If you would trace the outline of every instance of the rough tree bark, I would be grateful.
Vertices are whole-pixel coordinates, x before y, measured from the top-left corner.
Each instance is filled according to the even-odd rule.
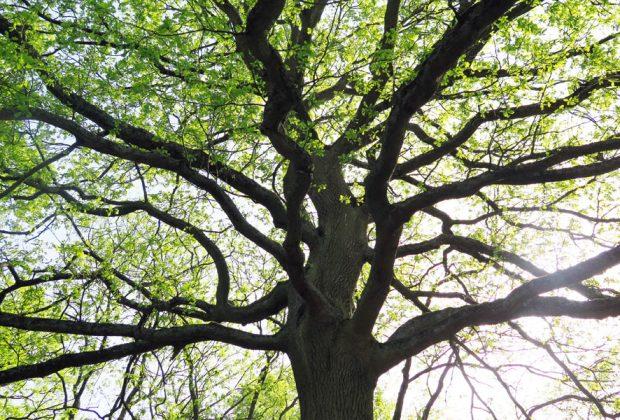
[[[352,335],[347,322],[302,322],[299,329],[296,333],[288,353],[294,374],[300,402],[302,419],[372,419],[374,391],[377,383],[377,375],[369,368],[368,359],[369,345],[359,341]]]
[[[311,248],[306,267],[306,277],[329,302],[330,311],[317,312],[310,309],[292,292],[289,298],[289,319],[287,325],[289,332],[287,351],[294,374],[299,397],[302,419],[371,419],[373,415],[373,397],[378,375],[370,366],[370,357],[375,344],[373,339],[356,335],[352,328],[350,318],[354,308],[353,296],[368,250],[367,230],[369,217],[364,209],[342,200],[349,192],[338,165],[336,154],[329,154],[314,160],[316,183],[328,187],[315,189],[310,195],[319,216],[319,238]]]

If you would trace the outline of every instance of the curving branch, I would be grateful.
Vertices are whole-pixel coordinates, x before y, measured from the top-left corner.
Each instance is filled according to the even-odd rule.
[[[237,230],[247,238],[274,256],[282,265],[286,267],[286,260],[284,251],[278,243],[269,238],[247,221],[231,198],[216,181],[187,166],[183,160],[175,159],[154,151],[143,151],[110,141],[70,120],[42,109],[35,108],[24,111],[15,109],[4,108],[0,110],[0,120],[37,120],[54,126],[72,135],[76,138],[79,147],[85,147],[107,155],[171,171],[178,174],[195,186],[210,193],[221,207]]]
[[[574,107],[590,97],[595,91],[612,86],[620,80],[620,73],[612,73],[604,76],[595,78],[582,84],[573,92],[565,97],[556,100],[511,107],[498,108],[487,111],[479,112],[473,117],[454,135],[449,137],[448,141],[442,143],[430,151],[422,153],[396,166],[393,176],[398,177],[417,170],[424,166],[429,165],[447,155],[452,153],[469,140],[480,126],[488,122],[521,119],[539,115],[549,115],[559,110]],[[431,138],[430,141],[434,144],[439,144],[437,140]],[[522,159],[531,159],[538,155],[536,155]],[[420,129],[414,126],[413,129],[419,131]]]
[[[0,326],[26,330],[68,334],[127,337],[135,339],[135,342],[110,347],[106,349],[63,355],[44,362],[31,365],[24,365],[0,371],[0,385],[31,378],[47,376],[62,369],[100,363],[150,351],[167,346],[182,347],[188,344],[210,340],[214,340],[250,349],[265,350],[284,350],[284,342],[281,335],[267,336],[250,333],[226,327],[216,323],[156,329],[144,328],[137,326],[99,322],[71,321],[21,316],[16,314],[0,313]]]
[[[506,165],[496,170],[483,173],[462,181],[450,183],[437,187],[431,187],[424,191],[394,205],[393,217],[397,223],[404,223],[416,212],[444,200],[467,197],[476,193],[485,186],[494,185],[525,185],[591,177],[611,172],[620,168],[620,157],[613,157],[599,162],[554,169],[549,168],[567,161],[598,153],[620,149],[620,134],[614,134],[605,140],[578,146],[568,146],[547,154],[544,158],[528,163]]]
[[[383,212],[387,202],[386,192],[388,182],[395,168],[402,146],[408,121],[412,115],[431,99],[445,73],[455,66],[461,56],[484,35],[485,31],[513,7],[516,1],[488,1],[484,0],[471,7],[463,14],[454,27],[450,28],[434,46],[427,59],[416,68],[416,77],[410,82],[398,89],[392,101],[393,105],[380,141],[381,149],[378,158],[366,180],[366,194],[370,203],[377,203],[370,206],[371,211],[378,215]]]
[[[42,66],[38,69],[50,93],[73,111],[85,117],[99,126],[106,133],[112,133],[129,145],[153,152],[164,152],[172,160],[181,162],[185,167],[204,170],[216,178],[221,180],[246,195],[255,202],[265,207],[270,213],[276,226],[286,230],[287,224],[286,211],[277,194],[264,187],[254,180],[235,169],[210,156],[206,151],[187,147],[177,143],[167,141],[156,136],[144,128],[134,126],[116,118],[106,111],[66,88],[55,76],[47,71],[44,62],[35,48],[30,45],[24,35],[24,28],[17,27],[10,21],[0,14],[0,32],[16,43],[23,46],[31,57],[42,62]],[[313,226],[307,222],[304,225],[304,240],[311,242],[316,236]]]
[[[388,202],[387,193],[388,184],[397,162],[403,143],[408,121],[413,114],[432,98],[446,72],[455,66],[462,54],[483,36],[486,29],[492,25],[514,5],[517,1],[488,1],[484,0],[467,9],[455,26],[448,30],[434,46],[426,59],[416,68],[416,77],[410,82],[398,89],[392,100],[392,107],[380,140],[380,152],[365,180],[366,201],[370,212],[377,225],[377,236],[374,259],[368,281],[363,291],[357,308],[353,316],[354,329],[361,334],[370,334],[376,319],[387,296],[393,276],[393,265],[402,227],[401,218],[392,216],[393,206]]]
[[[500,323],[527,316],[567,316],[577,318],[590,318],[599,319],[620,315],[620,297],[610,297],[587,301],[575,301],[559,297],[540,297],[539,295],[561,288],[569,287],[592,277],[620,263],[620,245],[576,265],[532,280],[516,288],[504,298],[489,302],[425,313],[406,322],[396,330],[382,347],[377,356],[377,363],[382,369],[388,369],[407,357],[414,355],[434,344],[449,339],[456,333],[465,327]]]

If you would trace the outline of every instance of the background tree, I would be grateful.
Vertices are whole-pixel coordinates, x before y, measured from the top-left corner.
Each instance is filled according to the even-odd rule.
[[[617,87],[620,80],[617,34],[620,10],[613,1],[398,1],[300,1],[0,0],[0,131],[1,229],[0,356],[3,409],[7,416],[218,417],[335,419],[392,415],[384,393],[374,391],[381,375],[404,361],[403,378],[393,416],[399,419],[406,401],[425,419],[457,375],[470,390],[472,415],[527,418],[559,407],[566,416],[619,417],[617,317],[620,310],[617,276],[601,274],[620,262],[618,199],[620,148]],[[514,407],[500,412],[478,381],[490,378]],[[426,376],[429,391],[407,392],[409,383]],[[547,395],[522,393],[524,374],[526,388],[544,382]],[[522,317],[540,317],[540,322],[514,322]],[[532,359],[533,348],[548,361]]]

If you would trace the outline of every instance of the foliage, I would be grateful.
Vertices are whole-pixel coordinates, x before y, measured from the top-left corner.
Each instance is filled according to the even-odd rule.
[[[32,416],[94,418],[102,415],[168,418],[297,418],[301,413],[290,358],[308,323],[343,325],[378,355],[367,367],[384,375],[374,399],[375,417],[390,419],[399,393],[401,361],[413,357],[413,367],[425,372],[408,389],[404,415],[432,418],[453,411],[462,401],[473,414],[528,417],[532,415],[611,416],[620,409],[617,330],[620,311],[617,270],[601,274],[619,262],[620,117],[618,97],[620,8],[614,1],[470,1],[418,0],[397,1],[93,0],[0,0],[0,383],[11,383],[1,390],[0,411],[7,419]],[[484,395],[487,379],[502,391]]]

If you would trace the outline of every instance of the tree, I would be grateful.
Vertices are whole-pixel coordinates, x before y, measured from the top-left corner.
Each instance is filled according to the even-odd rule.
[[[618,352],[617,343],[580,342],[584,366],[578,367],[563,354],[578,337],[582,318],[599,320],[601,339],[617,322],[620,304],[617,280],[601,274],[620,262],[618,201],[620,146],[617,88],[620,78],[617,33],[620,10],[612,1],[452,0],[370,1],[298,1],[1,0],[0,17],[0,165],[2,226],[1,384],[10,384],[3,404],[8,413],[93,413],[80,403],[106,362],[118,374],[101,400],[110,400],[111,415],[124,416],[149,406],[151,416],[287,416],[298,410],[305,419],[372,418],[375,389],[382,374],[406,361],[394,416],[400,418],[412,364],[429,363],[418,376],[441,373],[419,415],[427,419],[449,372],[461,373],[470,387],[472,402],[495,414],[470,375],[475,368],[490,371],[525,419],[551,406],[570,407],[613,418]],[[558,368],[559,396],[526,409],[492,357],[517,341],[542,350]],[[549,340],[515,321],[526,316],[552,320]],[[223,376],[248,370],[251,377],[231,386]],[[297,394],[288,391],[286,375],[292,371]],[[264,408],[265,392],[279,411]],[[588,354],[603,355],[586,367]],[[231,345],[254,352],[231,353]]]

